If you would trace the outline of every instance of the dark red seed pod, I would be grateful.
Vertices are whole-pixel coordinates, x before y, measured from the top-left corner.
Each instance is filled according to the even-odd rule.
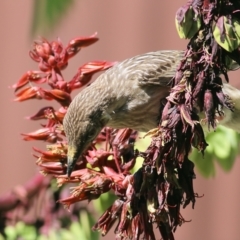
[[[212,126],[215,130],[216,125],[215,120],[215,107],[212,91],[209,89],[207,89],[204,94],[204,108],[205,114],[208,124],[208,128],[210,131],[210,126]]]

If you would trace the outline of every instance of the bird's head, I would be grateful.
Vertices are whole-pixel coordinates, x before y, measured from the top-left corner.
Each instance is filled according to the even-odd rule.
[[[81,120],[77,121],[77,120],[74,116],[70,114],[66,114],[65,119],[64,117],[63,125],[66,136],[68,142],[67,167],[67,173],[68,177],[70,176],[79,158],[82,154],[96,137],[100,131],[102,127],[101,127],[96,123],[90,120],[82,121]]]

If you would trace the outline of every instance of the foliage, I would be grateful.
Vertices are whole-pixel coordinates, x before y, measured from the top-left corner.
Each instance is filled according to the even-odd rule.
[[[34,2],[32,22],[31,33],[33,35],[40,32],[40,33],[45,35],[50,32],[53,28],[57,26],[62,18],[66,15],[66,13],[69,9],[74,3],[74,1],[72,0],[41,0],[35,0]]]
[[[193,190],[192,180],[195,176],[193,163],[188,159],[192,146],[206,156],[202,161],[195,151],[191,155],[202,174],[208,177],[214,175],[214,159],[227,171],[232,167],[235,157],[238,152],[237,145],[239,138],[236,133],[220,128],[217,132],[209,134],[206,139],[199,121],[198,113],[194,110],[204,111],[209,128],[216,128],[216,115],[222,117],[223,113],[218,106],[234,109],[232,103],[222,91],[222,82],[219,75],[223,74],[228,82],[227,71],[240,64],[239,51],[240,40],[239,33],[239,3],[235,1],[193,0],[178,10],[176,17],[176,26],[180,37],[190,39],[188,48],[174,78],[171,92],[164,107],[159,129],[152,133],[152,142],[145,152],[134,151],[134,145],[137,135],[134,131],[126,129],[117,131],[106,127],[88,149],[87,153],[69,178],[66,174],[67,143],[62,125],[63,118],[71,101],[71,90],[85,86],[90,80],[93,73],[110,67],[114,63],[98,62],[92,62],[80,67],[76,75],[69,82],[63,78],[62,71],[67,65],[69,59],[77,53],[81,47],[91,44],[96,40],[95,36],[88,38],[73,39],[65,49],[59,40],[50,43],[44,39],[35,43],[34,49],[30,55],[39,65],[40,71],[29,71],[13,86],[16,90],[16,102],[34,98],[49,100],[55,100],[62,106],[57,111],[51,107],[44,107],[29,119],[35,120],[44,119],[48,122],[40,130],[27,134],[23,134],[25,140],[43,140],[54,144],[47,146],[47,152],[35,148],[38,165],[43,173],[54,175],[58,180],[59,185],[66,183],[78,183],[79,185],[73,188],[71,196],[59,201],[67,207],[76,202],[86,200],[90,201],[111,190],[117,198],[113,203],[103,214],[93,228],[105,235],[118,218],[118,223],[116,233],[120,239],[133,238],[139,238],[142,233],[145,239],[155,239],[152,223],[156,223],[164,240],[174,239],[173,233],[179,225],[185,222],[180,213],[180,206],[186,207],[191,201],[193,207],[198,196]],[[88,225],[81,232],[75,222],[70,225],[71,233],[87,238],[91,236],[81,235],[87,233]],[[144,157],[144,164],[136,171],[132,171],[138,156]],[[47,83],[51,89],[31,86],[37,84]],[[87,224],[91,221],[83,213],[81,224]],[[66,240],[70,233],[61,230]],[[6,229],[9,234],[16,237],[11,229]],[[51,22],[56,16],[51,11],[53,18],[46,18]],[[30,230],[25,230],[33,237],[35,233]],[[24,224],[19,223],[19,229],[25,228]],[[41,5],[42,10],[46,6],[51,9],[49,5]],[[100,151],[96,146],[101,146]],[[52,240],[56,237],[53,233]],[[64,3],[61,9],[65,9]]]
[[[216,132],[209,132],[206,137],[206,139],[209,144],[205,151],[204,157],[202,157],[200,153],[195,149],[191,154],[191,158],[195,164],[197,168],[202,175],[206,177],[211,177],[215,176],[216,171],[215,170],[215,165],[217,164],[225,171],[230,171],[233,166],[237,156],[239,153],[239,148],[240,138],[239,134],[232,130],[226,128],[222,126],[218,126]]]

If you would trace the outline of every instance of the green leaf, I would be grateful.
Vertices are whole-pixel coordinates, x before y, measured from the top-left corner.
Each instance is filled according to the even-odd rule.
[[[74,234],[69,231],[68,229],[63,229],[63,227],[60,231],[60,236],[59,240],[63,239],[66,240],[70,240],[75,239],[75,238]]]
[[[77,239],[89,239],[87,238],[86,237],[86,233],[85,235],[84,231],[88,232],[88,229],[84,229],[79,222],[73,222],[70,227],[70,229],[69,229],[71,233],[72,233],[76,240]]]
[[[61,231],[57,231],[52,229],[48,234],[48,239],[55,240],[62,239],[61,236]]]
[[[0,234],[0,240],[5,240],[5,239],[1,233]]]
[[[216,24],[213,28],[213,34],[216,41],[220,46],[229,52],[231,52],[235,50],[239,45],[240,43],[240,39],[236,33],[233,26],[228,22],[230,22],[226,16],[223,16],[219,17]],[[238,27],[238,23],[236,21],[235,24],[235,28]]]
[[[232,22],[234,27],[233,29],[235,33],[238,40],[239,42],[240,40],[240,25],[238,20],[234,18],[233,18]]]
[[[101,196],[99,198],[92,202],[96,211],[99,213],[103,213],[109,206],[111,206],[116,198],[114,194],[110,192],[106,192],[108,193],[101,194]]]
[[[90,212],[82,210],[84,211],[80,211],[79,216],[79,222],[73,222],[70,227],[70,233],[75,237],[71,239],[85,239],[98,240],[99,238],[99,236],[98,232],[95,232],[91,229],[95,222],[94,218],[92,216]]]
[[[84,229],[85,237],[84,239],[98,240],[99,236],[98,232],[93,232],[92,229],[91,229],[95,222],[94,218],[92,217],[91,213],[90,213],[86,211],[81,211],[80,216],[79,216],[82,229]]]
[[[35,227],[31,225],[27,225],[23,222],[18,222],[15,226],[15,228],[17,232],[17,236],[19,236],[26,240],[29,240],[36,239],[37,235],[36,229]]]
[[[43,34],[45,35],[53,30],[53,28],[57,26],[57,25],[60,21],[65,15],[67,11],[73,4],[73,0],[35,0],[34,3],[34,7],[32,23],[31,32],[32,35],[39,34]]]
[[[193,37],[201,27],[201,19],[199,15],[196,15],[192,7],[189,7],[185,14],[183,21],[179,22],[176,14],[175,20],[176,28],[180,38],[185,39],[189,39]]]
[[[10,240],[15,240],[17,237],[17,231],[15,227],[11,226],[6,226],[4,230],[6,235],[7,235],[7,239]]]
[[[50,240],[47,238],[49,237],[45,235],[41,235],[37,237],[37,240]],[[66,238],[66,240],[67,240],[67,239]]]
[[[226,128],[222,126],[218,126],[217,132],[211,132],[207,134],[206,139],[209,145],[205,151],[204,158],[201,157],[201,154],[194,150],[190,156],[191,160],[195,163],[196,167],[203,176],[208,177],[212,177],[215,173],[215,169],[214,164],[215,162],[219,164],[221,168],[225,171],[230,171],[232,168],[236,158],[239,152],[238,147],[240,142],[240,138],[239,134],[232,130]]]
[[[215,158],[216,160],[223,169],[223,170],[227,171],[231,170],[235,160],[238,153],[238,144],[239,140],[238,139],[238,134],[232,130],[221,127],[220,129],[219,127],[217,134],[213,137],[213,141],[211,141],[214,145],[214,150]]]
[[[194,163],[201,175],[207,178],[212,177],[215,175],[214,158],[212,151],[213,151],[213,149],[210,144],[206,149],[205,152],[204,156],[202,156],[202,154],[195,149],[193,151],[190,156],[190,158]]]
[[[227,55],[225,55],[225,64],[228,70],[230,71],[234,71],[238,69],[239,69],[240,65],[235,61],[232,59]]]

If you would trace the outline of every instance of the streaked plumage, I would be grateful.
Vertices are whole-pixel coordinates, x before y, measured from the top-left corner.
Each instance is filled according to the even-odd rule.
[[[76,161],[89,144],[98,134],[104,126],[116,128],[131,128],[136,130],[145,132],[157,126],[160,115],[159,111],[160,109],[161,100],[168,96],[170,88],[170,82],[175,74],[178,65],[183,56],[184,51],[162,51],[152,52],[133,57],[115,65],[97,78],[92,84],[81,91],[73,100],[69,107],[63,123],[69,147],[68,152],[68,175],[70,175],[75,165]],[[237,97],[232,99],[238,101],[240,98],[240,91],[229,85],[224,85],[225,91],[231,98],[233,90]],[[225,118],[224,125],[229,125],[230,127],[239,131],[238,124],[231,123],[235,113],[228,111],[227,112],[231,119]],[[236,112],[240,112],[240,103],[235,106],[237,108]]]

